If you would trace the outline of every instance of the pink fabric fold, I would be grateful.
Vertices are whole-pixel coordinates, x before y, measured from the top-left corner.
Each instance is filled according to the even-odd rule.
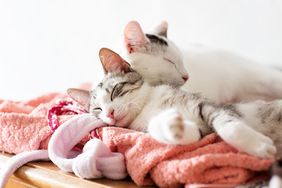
[[[155,182],[159,187],[180,187],[184,185],[206,184],[211,185],[220,184],[233,186],[245,183],[251,180],[257,175],[269,169],[274,160],[266,159],[262,159],[239,152],[224,142],[215,134],[208,135],[198,142],[185,146],[174,146],[161,144],[154,140],[147,134],[125,129],[112,127],[104,127],[101,134],[103,142],[107,144],[113,151],[122,152],[125,156],[128,173],[136,184],[140,186],[151,185]]]

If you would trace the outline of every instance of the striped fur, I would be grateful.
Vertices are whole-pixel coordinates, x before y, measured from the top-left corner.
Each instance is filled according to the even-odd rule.
[[[271,157],[275,154],[276,149],[273,143],[277,144],[281,143],[282,136],[280,136],[282,129],[280,116],[282,109],[281,102],[277,101],[271,102],[243,103],[232,105],[220,106],[205,98],[199,95],[186,92],[168,85],[164,85],[152,86],[145,82],[140,74],[134,71],[126,72],[108,73],[102,81],[92,92],[93,95],[90,108],[101,107],[96,114],[106,123],[122,127],[128,127],[132,129],[148,132],[156,139],[162,142],[172,144],[187,144],[199,140],[201,135],[205,135],[215,131],[228,143],[241,151],[261,157]],[[113,98],[113,93],[116,93]],[[278,148],[279,152],[282,149]]]

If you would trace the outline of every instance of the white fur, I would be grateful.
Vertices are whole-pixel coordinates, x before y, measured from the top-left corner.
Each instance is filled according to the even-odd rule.
[[[190,79],[182,88],[190,92],[199,92],[218,103],[226,103],[244,101],[251,101],[259,99],[270,100],[282,98],[282,73],[278,70],[241,57],[229,52],[196,48],[192,48],[188,51],[184,52],[184,64],[190,76]]]
[[[282,181],[281,177],[277,176],[279,175],[275,175],[271,177],[269,184],[269,188],[282,188]]]
[[[189,120],[183,120],[181,114],[175,109],[169,109],[160,113],[151,119],[148,126],[148,131],[152,137],[160,142],[170,144],[189,144],[197,141],[200,140],[200,134],[199,129],[194,122],[193,122]]]
[[[147,81],[152,84],[167,83],[175,86],[184,85],[182,88],[187,91],[192,92],[199,92],[204,96],[220,104],[225,103],[232,103],[242,101],[251,101],[259,99],[270,100],[280,98],[282,98],[282,73],[277,69],[254,62],[248,59],[243,58],[235,54],[225,51],[216,50],[193,46],[192,47],[186,46],[187,51],[181,52],[175,44],[170,40],[162,36],[158,36],[168,42],[168,48],[164,52],[160,50],[150,51],[150,48],[144,51],[144,48],[140,47],[135,49],[134,52],[128,52],[126,48],[122,47],[122,52],[134,69],[140,73],[144,78]],[[182,78],[188,71],[189,80],[185,83]],[[169,58],[176,66],[164,60],[165,58]]]
[[[214,127],[219,136],[228,143],[236,148],[241,151],[243,151],[249,154],[261,157],[267,157],[269,158],[274,156],[276,152],[276,148],[274,145],[272,140],[266,136],[256,131],[250,127],[244,122],[238,120],[230,122],[226,122],[226,119],[223,115],[222,118],[217,118],[214,123]]]
[[[174,43],[172,41],[168,41],[168,50],[164,53],[159,53],[162,55],[158,56],[157,54],[153,55],[144,53],[133,53],[129,54],[125,53],[125,57],[127,57],[128,62],[131,64],[132,68],[140,73],[146,81],[153,84],[162,83],[167,83],[173,85],[180,86],[184,84],[185,82],[182,77],[187,76],[188,74],[184,66],[183,62],[183,58],[181,53]],[[170,59],[174,64],[171,63],[164,59]]]
[[[144,131],[148,131],[153,138],[163,143],[176,144],[188,144],[200,140],[199,121],[194,114],[197,107],[195,103],[191,102],[191,104],[182,104],[178,103],[173,105],[173,109],[159,108],[164,99],[169,98],[173,95],[174,91],[171,87],[164,85],[155,87],[145,83],[139,89],[135,90],[124,96],[115,98],[112,102],[110,99],[110,94],[102,91],[97,92],[96,101],[103,111],[107,111],[109,109],[114,109],[115,113],[115,125],[122,127],[129,126],[131,129]],[[276,152],[276,149],[271,139],[256,131],[250,127],[244,122],[237,118],[224,113],[224,110],[213,124],[216,131],[221,137],[225,141],[239,150],[260,157],[273,157]],[[105,116],[101,115],[100,118],[107,123],[108,119],[104,119]]]

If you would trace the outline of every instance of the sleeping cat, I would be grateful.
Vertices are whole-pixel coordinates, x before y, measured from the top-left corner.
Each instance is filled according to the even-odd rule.
[[[152,34],[145,34],[142,30],[139,24],[135,21],[131,21],[126,26],[124,30],[125,54],[133,69],[140,73],[146,81],[153,85],[167,83],[177,87],[185,84],[182,88],[189,92],[197,92],[210,99],[220,104],[255,100],[259,99],[270,100],[282,98],[282,72],[276,69],[256,63],[225,51],[206,50],[202,48],[192,48],[188,51],[183,53],[184,57],[182,59],[182,54],[176,45],[172,41],[167,38],[167,23],[164,22],[159,25]],[[189,72],[189,80],[187,83],[188,77]]]
[[[133,70],[129,64],[117,54],[110,50],[105,48],[100,50],[100,58],[105,72],[105,76],[101,83],[91,92],[77,89],[69,89],[68,94],[86,108],[89,112],[94,114],[110,125],[129,128],[150,133],[152,137],[161,142],[172,144],[188,144],[197,141],[203,136],[215,131],[225,141],[239,150],[260,157],[271,157],[276,153],[276,149],[273,143],[278,147],[278,151],[281,152],[282,128],[282,101],[267,102],[257,101],[259,102],[220,106],[197,94],[192,94],[168,85],[162,85],[152,86],[146,82],[140,74]]]

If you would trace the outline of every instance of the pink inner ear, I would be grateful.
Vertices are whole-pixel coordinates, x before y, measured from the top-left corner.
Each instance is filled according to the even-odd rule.
[[[130,67],[128,63],[123,60],[122,58],[117,55],[112,55],[108,61],[107,65],[106,65],[109,73],[110,72],[128,72],[130,71]]]
[[[127,49],[129,53],[131,53],[135,51],[137,46],[138,47],[145,45],[148,41],[138,22],[134,21],[130,21],[126,26],[124,30],[124,41]]]
[[[112,72],[127,72],[131,71],[129,63],[128,63],[121,57],[118,54],[111,50],[106,48],[102,48],[101,50],[100,48],[99,56],[102,64],[105,71],[105,73]]]

